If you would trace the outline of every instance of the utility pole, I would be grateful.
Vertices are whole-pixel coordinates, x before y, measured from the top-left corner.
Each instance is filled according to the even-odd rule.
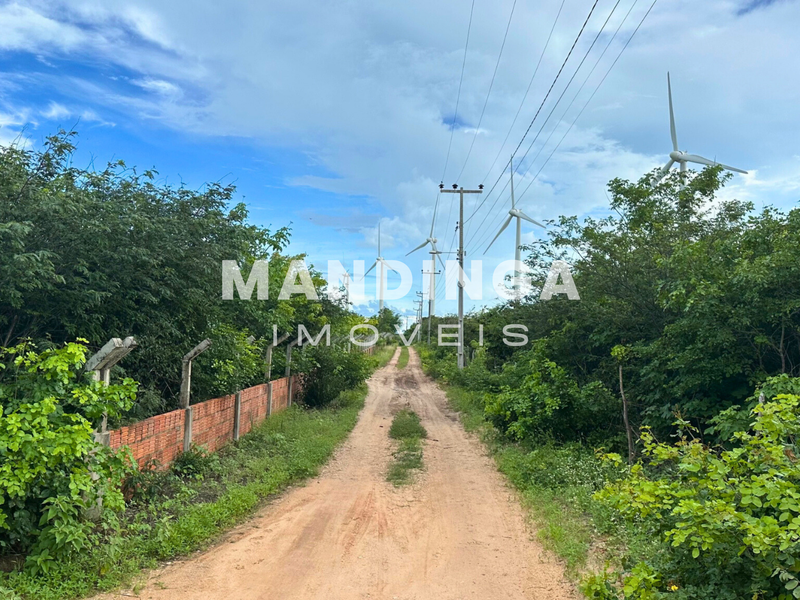
[[[441,273],[441,271],[436,271],[435,257],[437,253],[433,251],[430,252],[432,259],[432,270],[428,271],[422,270],[422,273],[430,275],[428,308],[429,310],[427,332],[427,344],[430,345],[431,331],[431,325],[432,317],[435,311],[436,279],[436,275]]]
[[[421,324],[422,314],[423,297],[424,293],[419,291],[415,293],[419,298],[416,302],[418,303],[417,312],[417,322]]]
[[[465,336],[464,327],[464,312],[463,308],[464,284],[463,278],[464,260],[464,240],[463,236],[464,226],[464,194],[474,193],[479,195],[483,190],[483,184],[480,184],[478,190],[466,190],[462,187],[459,188],[457,184],[452,185],[452,190],[445,190],[442,182],[439,187],[441,193],[459,193],[459,219],[458,228],[459,236],[458,261],[459,265],[458,300],[458,368],[463,369],[465,365],[464,354],[464,340]]]

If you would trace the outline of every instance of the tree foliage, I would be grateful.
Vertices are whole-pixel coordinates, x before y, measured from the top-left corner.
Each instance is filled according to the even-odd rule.
[[[779,395],[775,400],[756,405],[750,412],[752,421],[747,429],[734,433],[731,448],[710,447],[698,439],[696,430],[687,422],[678,422],[684,434],[675,444],[658,442],[648,429],[642,435],[646,462],[633,466],[628,476],[599,493],[598,497],[635,523],[663,540],[663,551],[637,566],[623,583],[625,598],[656,598],[655,592],[679,592],[669,597],[682,598],[800,598],[800,464],[796,455],[800,423],[800,396]],[[618,455],[609,455],[618,465],[622,462]],[[725,421],[726,414],[716,420]]]
[[[118,161],[97,172],[73,166],[74,135],[63,132],[50,138],[42,150],[0,147],[0,346],[13,345],[24,339],[47,340],[59,344],[81,337],[87,339],[90,348],[99,348],[111,337],[135,336],[139,345],[116,369],[141,383],[139,395],[127,418],[140,418],[177,407],[182,356],[207,336],[215,343],[195,363],[192,397],[201,400],[263,381],[263,365],[256,369],[257,356],[272,339],[273,324],[281,333],[294,331],[301,321],[311,331],[338,317],[340,310],[324,297],[317,303],[297,294],[289,301],[278,301],[278,294],[291,260],[304,258],[282,254],[290,238],[287,227],[272,231],[249,223],[245,205],[234,203],[234,186],[211,183],[198,190],[161,184],[154,170],[139,172]],[[246,278],[255,259],[270,262],[269,300],[223,301],[220,294],[222,260],[236,260]],[[320,290],[325,283],[318,272],[311,271],[315,286]],[[242,343],[250,335],[256,339],[255,346]]]
[[[110,518],[113,512],[125,507],[119,484],[132,465],[127,450],[113,451],[94,442],[93,431],[104,413],[114,417],[130,407],[136,394],[136,385],[131,379],[109,386],[93,380],[82,370],[88,350],[83,343],[73,343],[39,352],[30,344],[24,343],[12,348],[0,350],[0,550],[3,554],[18,552],[27,554],[27,564],[32,572],[47,570],[59,559],[87,547],[92,524],[86,517],[91,510],[98,512],[97,518]]]

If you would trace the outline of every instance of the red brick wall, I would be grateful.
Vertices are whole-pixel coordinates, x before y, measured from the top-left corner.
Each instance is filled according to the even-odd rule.
[[[184,435],[184,410],[180,409],[171,412],[158,415],[132,425],[110,432],[110,446],[115,449],[124,446],[129,446],[140,467],[152,459],[163,465],[168,465],[182,452]]]
[[[163,467],[168,465],[182,452],[185,426],[185,410],[179,409],[110,432],[110,446],[115,449],[127,445],[140,466],[154,459]],[[214,451],[233,439],[235,395],[231,394],[192,405],[192,444]],[[266,418],[268,407],[268,384],[262,384],[241,391],[240,435],[244,435]],[[288,407],[288,382],[286,378],[272,381],[273,389],[272,413],[276,413]],[[294,375],[293,396],[297,398],[301,390],[300,378]]]

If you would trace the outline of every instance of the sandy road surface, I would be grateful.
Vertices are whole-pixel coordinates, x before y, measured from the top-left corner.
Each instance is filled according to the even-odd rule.
[[[322,474],[303,487],[291,490],[211,550],[151,574],[140,598],[159,600],[395,599],[399,600],[522,599],[552,600],[575,597],[557,564],[531,539],[519,504],[477,442],[464,432],[455,414],[448,410],[443,392],[421,372],[419,358],[412,350],[408,367],[399,371],[395,366],[399,353],[369,380],[369,395],[357,426]],[[387,432],[394,412],[407,405],[419,414],[430,435],[423,452],[426,469],[412,486],[396,489],[384,480],[392,448]]]

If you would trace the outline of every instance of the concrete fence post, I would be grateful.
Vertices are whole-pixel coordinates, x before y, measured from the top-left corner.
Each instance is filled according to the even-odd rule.
[[[191,447],[192,439],[193,409],[190,405],[190,398],[192,362],[197,356],[206,350],[211,346],[211,340],[205,339],[184,356],[182,360],[182,376],[180,392],[180,398],[181,406],[184,410],[184,436],[183,451],[188,452]]]
[[[241,406],[241,390],[235,393],[234,410],[233,438],[233,440],[238,442],[240,435]]]
[[[273,384],[271,380],[267,384],[268,393],[267,406],[267,417],[271,416],[272,412],[273,400]]]
[[[133,337],[129,336],[123,340],[119,338],[113,338],[108,342],[86,362],[85,370],[93,372],[93,378],[97,381],[102,381],[106,387],[110,384],[110,369],[138,345]],[[107,427],[108,422],[106,413],[104,412],[99,430],[94,433],[95,441],[107,447],[110,443],[110,434]]]
[[[184,408],[184,430],[183,451],[186,452],[190,451],[192,441],[193,411],[193,407],[189,406],[189,407]]]

